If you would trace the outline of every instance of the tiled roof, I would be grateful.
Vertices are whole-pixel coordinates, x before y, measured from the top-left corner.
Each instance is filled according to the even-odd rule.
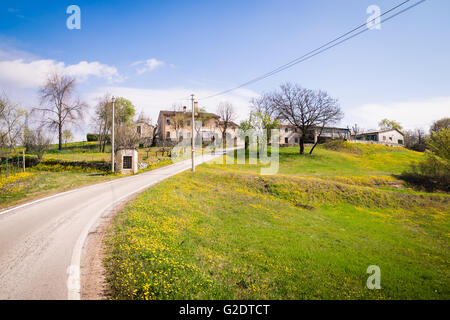
[[[161,110],[160,113],[160,115],[170,116],[174,116],[177,113],[184,113],[187,115],[191,115],[191,112],[186,111],[173,111]],[[219,118],[219,116],[213,113],[205,112],[199,112],[199,114],[210,116],[213,118]]]

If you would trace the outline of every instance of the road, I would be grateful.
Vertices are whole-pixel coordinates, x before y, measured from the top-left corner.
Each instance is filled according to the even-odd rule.
[[[80,299],[80,263],[83,246],[88,233],[98,219],[106,212],[110,211],[123,200],[167,178],[190,168],[191,160],[186,160],[166,167],[161,168],[141,174],[93,185],[62,193],[35,201],[7,210],[0,212],[0,299],[56,299],[60,300],[71,299]],[[196,165],[214,157],[210,155],[196,159]]]

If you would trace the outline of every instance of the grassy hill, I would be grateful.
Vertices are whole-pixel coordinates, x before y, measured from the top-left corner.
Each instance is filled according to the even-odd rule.
[[[328,145],[329,151],[321,146],[313,156],[299,156],[297,148],[280,149],[280,173],[272,176],[258,176],[259,165],[224,165],[206,164],[199,166],[195,175],[185,172],[157,185],[142,194],[116,217],[108,239],[106,264],[111,297],[118,299],[444,299],[450,298],[449,261],[449,226],[450,198],[448,194],[417,192],[408,188],[393,176],[408,168],[410,162],[420,160],[424,155],[399,148],[390,148],[381,146],[344,144],[339,146]],[[366,271],[369,265],[378,265],[381,269],[381,290],[369,290],[366,286],[368,275]]]

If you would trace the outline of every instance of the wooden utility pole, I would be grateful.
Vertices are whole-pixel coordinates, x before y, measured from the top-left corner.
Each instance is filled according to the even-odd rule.
[[[22,159],[23,157],[22,161],[23,159],[23,172],[27,171],[26,170],[25,157],[25,150],[23,150]]]

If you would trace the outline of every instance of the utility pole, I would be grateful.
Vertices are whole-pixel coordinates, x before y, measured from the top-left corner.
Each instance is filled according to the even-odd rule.
[[[26,170],[25,157],[25,150],[23,150],[23,155],[22,153],[23,159],[23,172],[27,171]]]
[[[192,111],[191,130],[191,148],[192,168],[192,172],[195,172],[195,162],[194,158],[195,158],[194,139],[194,123],[195,119],[194,114],[195,113],[194,106],[194,94],[191,94]]]
[[[111,148],[111,156],[112,166],[111,166],[113,174],[115,171],[115,162],[114,158],[115,140],[115,100],[116,100],[114,96],[112,98],[112,129]]]

